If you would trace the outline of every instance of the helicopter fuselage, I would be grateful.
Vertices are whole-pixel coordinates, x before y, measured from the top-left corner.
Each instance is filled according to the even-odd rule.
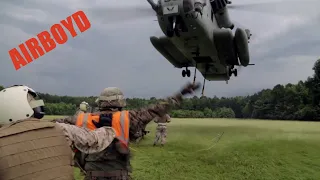
[[[217,81],[221,80],[225,81],[229,80],[235,65],[239,65],[237,54],[235,48],[234,41],[231,29],[225,28],[221,28],[221,23],[217,22],[217,19],[209,0],[198,1],[205,4],[201,9],[201,11],[195,11],[195,2],[192,0],[160,0],[158,3],[158,10],[157,17],[160,28],[167,37],[161,37],[157,40],[155,37],[151,37],[151,41],[155,48],[163,55],[177,68],[181,68],[185,67],[189,73],[188,67],[196,67],[207,80],[212,80]],[[219,14],[227,13],[225,11]]]

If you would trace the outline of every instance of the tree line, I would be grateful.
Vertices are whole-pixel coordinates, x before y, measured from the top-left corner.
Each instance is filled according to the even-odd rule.
[[[224,97],[220,98],[216,97],[195,97],[185,99],[181,107],[172,109],[171,114],[170,112],[171,117],[184,118],[243,118],[266,119],[293,120],[320,121],[320,59],[315,62],[313,69],[314,74],[304,81],[300,81],[296,84],[277,85],[270,89],[264,89],[250,96]],[[91,106],[95,106],[95,101],[97,97],[93,96],[87,97],[78,97],[53,95],[46,93],[39,93],[39,94],[46,104],[46,114],[51,115],[70,115],[74,114],[79,104],[83,101],[88,102]],[[138,109],[163,100],[152,97],[148,99],[140,98],[127,98],[127,105],[126,109]],[[0,90],[3,88],[1,85]]]

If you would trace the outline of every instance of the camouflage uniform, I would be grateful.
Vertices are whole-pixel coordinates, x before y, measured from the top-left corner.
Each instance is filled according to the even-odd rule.
[[[120,152],[117,147],[115,143],[111,143],[109,147],[102,152],[96,154],[86,155],[84,168],[87,173],[85,179],[88,180],[92,179],[99,180],[105,180],[109,179],[118,180],[126,180],[131,179],[128,172],[131,172],[130,156],[130,152]],[[169,111],[171,107],[179,106],[182,101],[182,95],[190,93],[195,89],[199,88],[199,85],[188,84],[181,92],[176,94],[157,104],[151,105],[145,108],[142,108],[138,110],[129,110],[130,123],[129,136],[131,141],[135,141],[138,137],[133,135],[140,131],[144,130],[145,126],[150,122],[156,117],[165,115]],[[122,107],[125,107],[126,103],[124,99],[121,91],[117,88],[105,88],[96,101],[99,108],[99,112],[92,114],[112,114],[118,111],[122,111]],[[78,118],[72,117],[67,118],[55,120],[58,122],[62,122],[72,124],[76,124]]]
[[[80,128],[76,126],[60,123],[55,123],[44,120],[39,120],[44,116],[43,108],[44,104],[42,100],[36,100],[38,97],[35,91],[25,86],[15,86],[7,88],[0,92],[0,122],[1,126],[0,131],[0,180],[19,179],[31,179],[35,180],[52,179],[74,180],[74,171],[72,165],[72,151],[70,147],[71,145],[82,151],[89,154],[94,153],[98,153],[108,147],[115,137],[115,133],[113,129],[109,127],[105,127],[99,128],[94,131],[89,131],[84,128]],[[24,119],[26,116],[30,116],[30,118]]]
[[[79,109],[77,109],[74,115],[76,118],[78,114],[82,113],[86,113],[86,111],[83,111]]]
[[[113,141],[115,134],[112,128],[101,128],[91,131],[68,124],[58,123],[54,123],[32,118],[31,118],[6,125],[0,128],[0,155],[3,159],[0,163],[1,180],[5,180],[17,177],[32,178],[39,180],[45,179],[49,176],[52,178],[66,178],[66,180],[73,180],[73,172],[72,151],[70,146],[74,146],[81,151],[89,154],[101,152],[103,150]],[[5,161],[9,161],[17,165],[16,167],[9,167]],[[24,164],[20,168],[18,164],[23,162]],[[23,167],[28,167],[26,171],[22,170]],[[15,147],[16,150],[6,151]],[[19,157],[20,161],[19,161],[14,157]],[[33,156],[36,151],[37,156]],[[50,167],[53,169],[44,169]],[[44,157],[48,160],[43,160]],[[57,170],[61,173],[56,173]],[[28,173],[33,172],[33,174]]]
[[[147,124],[145,124],[143,128],[144,129],[142,129],[135,133],[137,134],[134,134],[134,137],[136,137],[132,139],[135,139],[136,138],[135,142],[138,143],[143,139],[144,139],[144,136],[148,133],[150,133],[150,131],[147,131],[146,128]]]
[[[159,117],[155,119],[155,123],[159,124],[158,125],[156,129],[156,136],[154,142],[154,146],[158,143],[159,139],[161,142],[162,147],[166,142],[167,132],[167,124],[165,124],[170,122],[170,117],[167,113],[166,115]]]
[[[90,108],[88,103],[84,101],[79,105],[79,107],[77,109],[76,113],[73,115],[76,116],[80,113],[87,113],[85,112],[90,111]]]

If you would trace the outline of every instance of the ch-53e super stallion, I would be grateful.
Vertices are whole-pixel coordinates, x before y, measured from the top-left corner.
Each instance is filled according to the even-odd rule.
[[[183,68],[182,73],[182,77],[190,77],[192,72],[187,68],[195,67],[194,80],[195,82],[197,69],[204,76],[204,81],[202,91],[202,96],[205,85],[205,80],[214,81],[228,81],[232,75],[237,76],[239,67],[245,67],[255,64],[250,64],[249,41],[252,35],[249,29],[235,27],[234,23],[230,20],[228,10],[242,10],[261,13],[266,12],[273,14],[281,14],[288,13],[288,9],[295,15],[304,12],[308,12],[308,16],[313,9],[314,13],[319,13],[314,2],[318,2],[318,0],[279,0],[264,2],[259,2],[233,5],[230,0],[158,0],[156,4],[153,0],[147,0],[152,8],[139,6],[126,8],[122,5],[118,8],[113,7],[109,9],[102,8],[104,13],[113,13],[112,20],[118,17],[122,19],[138,18],[138,16],[147,16],[156,14],[160,28],[164,35],[159,37],[151,36],[150,40],[154,47],[176,68]]]
[[[151,42],[156,49],[176,68],[186,68],[182,70],[182,76],[190,77],[191,73],[188,67],[195,67],[194,82],[196,78],[196,69],[198,69],[204,78],[202,93],[203,94],[205,84],[205,80],[214,81],[228,81],[232,75],[237,76],[237,71],[236,66],[248,66],[250,62],[250,57],[248,45],[251,34],[248,29],[236,28],[234,35],[232,31],[235,26],[230,20],[227,5],[232,3],[227,0],[159,0],[157,4],[151,0],[147,0],[150,4],[153,10],[156,12],[159,25],[165,36],[157,37],[154,36],[150,37]]]

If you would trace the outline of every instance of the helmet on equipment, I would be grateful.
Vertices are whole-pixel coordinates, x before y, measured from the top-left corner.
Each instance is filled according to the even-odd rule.
[[[32,117],[39,119],[41,119],[44,115],[44,104],[43,100],[39,99],[39,97],[37,93],[32,89],[26,86],[22,85],[16,85],[3,89],[0,93],[0,124],[5,125],[3,124],[7,124]]]
[[[103,90],[100,95],[97,99],[96,102],[100,110],[101,109],[116,108],[120,108],[120,109],[126,106],[126,101],[122,92],[119,88],[115,87],[108,87]]]

